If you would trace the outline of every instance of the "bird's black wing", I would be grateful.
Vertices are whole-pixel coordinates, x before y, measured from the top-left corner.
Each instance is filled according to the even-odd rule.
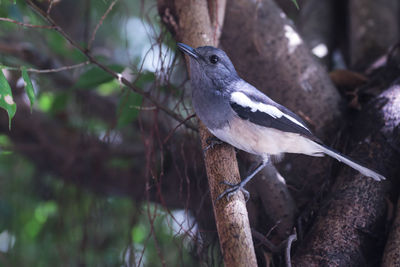
[[[261,99],[247,94],[243,92],[236,92],[236,97],[231,97],[230,102],[230,106],[240,118],[247,120],[260,126],[276,129],[285,132],[297,133],[316,141],[319,141],[311,132],[300,118],[295,114],[286,108],[276,103],[265,96]]]

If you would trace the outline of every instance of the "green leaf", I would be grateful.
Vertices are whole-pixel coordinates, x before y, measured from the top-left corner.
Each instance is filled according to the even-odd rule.
[[[110,74],[99,68],[95,67],[95,68],[90,69],[81,75],[75,85],[74,88],[86,89],[92,89],[104,83],[106,83],[114,79],[114,77]],[[109,66],[109,68],[116,72],[122,72],[124,68],[123,66],[117,65],[113,65]]]
[[[49,110],[52,114],[57,114],[64,111],[67,105],[69,100],[70,94],[69,94],[65,92],[58,92],[54,94],[54,98],[52,100],[51,106]]]
[[[56,202],[52,201],[48,201],[46,202],[40,203],[36,208],[34,214],[36,221],[37,221],[42,224],[45,223],[48,218],[48,217],[53,216],[57,213],[58,207]]]
[[[145,240],[147,233],[148,235],[148,230],[144,224],[140,223],[139,224],[132,228],[132,232],[131,233],[133,242],[136,244],[140,244]]]
[[[54,100],[55,97],[53,93],[47,92],[43,93],[41,93],[38,98],[38,107],[41,111],[45,112],[49,112],[50,111],[53,104]]]
[[[114,79],[106,83],[104,83],[99,86],[98,87],[96,92],[100,95],[103,96],[108,96],[112,95],[117,92],[120,92],[121,90],[118,80]]]
[[[296,0],[292,0],[292,1],[298,10],[299,10],[299,6]]]
[[[28,74],[25,66],[22,66],[21,69],[22,77],[25,83],[25,90],[27,94],[30,101],[30,105],[31,111],[32,113],[32,108],[34,104],[35,100],[35,94],[33,86],[30,78]]]
[[[119,128],[123,127],[129,124],[136,119],[139,113],[141,104],[142,102],[142,96],[129,90],[126,90],[123,94],[118,105],[117,110],[118,117],[117,126]]]
[[[9,84],[2,71],[2,69],[0,66],[0,107],[5,109],[7,111],[9,119],[9,129],[11,129],[11,120],[14,116],[16,112],[16,105],[14,101],[13,100],[11,88]]]

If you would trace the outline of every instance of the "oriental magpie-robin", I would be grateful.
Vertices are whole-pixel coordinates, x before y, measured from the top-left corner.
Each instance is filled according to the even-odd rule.
[[[190,63],[192,94],[192,103],[197,115],[210,131],[214,135],[219,139],[241,150],[261,156],[263,160],[250,175],[237,184],[224,183],[230,187],[217,198],[219,199],[226,195],[229,197],[238,190],[242,190],[248,198],[248,193],[243,187],[268,163],[270,156],[278,156],[284,153],[296,153],[314,156],[321,156],[328,155],[348,165],[361,173],[378,181],[385,179],[385,177],[357,163],[348,157],[341,154],[323,144],[319,139],[312,134],[300,117],[281,105],[275,102],[250,84],[239,77],[232,63],[224,51],[214,47],[208,46],[199,47],[195,49],[183,43],[177,43],[178,48],[190,57]]]

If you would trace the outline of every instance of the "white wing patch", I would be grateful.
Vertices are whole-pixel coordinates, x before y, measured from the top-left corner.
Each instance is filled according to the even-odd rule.
[[[305,127],[302,123],[297,120],[289,115],[286,114],[279,110],[277,107],[259,102],[255,102],[253,101],[243,93],[241,92],[234,92],[231,96],[231,100],[237,104],[241,106],[246,108],[250,108],[251,111],[254,112],[258,111],[263,112],[274,118],[280,118],[283,116],[291,121],[296,124],[309,131],[309,129]]]

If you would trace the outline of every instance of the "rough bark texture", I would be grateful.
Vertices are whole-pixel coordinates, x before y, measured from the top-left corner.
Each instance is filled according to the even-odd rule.
[[[344,167],[326,204],[322,207],[316,222],[297,252],[294,261],[296,266],[376,266],[381,247],[379,246],[384,237],[384,225],[386,206],[384,197],[388,190],[388,182],[377,182],[369,178],[363,177],[359,174],[354,175],[355,171]],[[396,177],[398,169],[395,163],[400,159],[396,151],[399,147],[398,128],[400,124],[399,104],[400,98],[399,85],[394,85],[375,99],[365,108],[365,112],[359,117],[355,126],[355,140],[359,140],[350,156],[369,163],[368,166],[378,170],[390,180]]]
[[[384,0],[380,1],[370,0],[349,0],[349,17],[350,25],[349,29],[350,53],[350,64],[353,69],[365,69],[375,60],[387,52],[388,48],[398,42],[400,35],[400,23],[399,19],[400,3],[398,0]]]
[[[298,3],[300,10],[299,10],[293,2],[294,1],[278,0],[274,0],[274,1],[279,7],[279,8],[283,10],[283,11],[288,17],[289,18],[294,21],[297,21],[299,15],[303,8],[310,0],[297,0],[296,2]]]
[[[240,182],[240,177],[238,171],[237,161],[231,158],[235,159],[235,152],[231,146],[224,144],[216,151],[212,151],[208,150],[205,155],[205,161],[213,164],[206,164],[207,173],[213,204],[220,244],[222,253],[224,258],[224,262],[226,266],[257,266],[246,205],[242,194],[237,194],[228,201],[225,198],[218,201],[215,199],[227,188],[220,183],[225,180],[231,183],[236,183]],[[206,145],[206,139],[211,136],[204,128],[200,133],[202,142],[204,148]]]
[[[309,0],[301,7],[299,19],[296,22],[302,37],[306,42],[308,46],[319,61],[329,68],[334,38],[334,0]]]
[[[384,267],[391,267],[400,266],[400,198],[397,203],[396,217],[391,227],[391,230],[388,237],[383,257],[383,260],[381,266]]]
[[[241,182],[234,148],[226,144],[207,150],[205,154],[205,163],[213,204],[220,244],[224,260],[226,266],[257,266],[246,207],[246,203],[242,194],[237,194],[228,201],[225,199],[218,201],[214,200],[227,188],[220,183],[224,180],[233,183]],[[178,39],[185,43],[195,47],[206,45],[212,45],[217,46],[218,42],[218,31],[213,31],[209,14],[209,9],[206,1],[180,0],[175,0],[174,5],[163,2],[159,2],[159,9],[162,16],[168,8],[175,7],[176,9],[175,13],[179,22],[176,30]],[[200,123],[199,130],[203,149],[207,146],[207,140],[211,135],[204,125]],[[219,8],[225,8],[225,1],[218,1]],[[223,14],[221,11],[216,14]]]

